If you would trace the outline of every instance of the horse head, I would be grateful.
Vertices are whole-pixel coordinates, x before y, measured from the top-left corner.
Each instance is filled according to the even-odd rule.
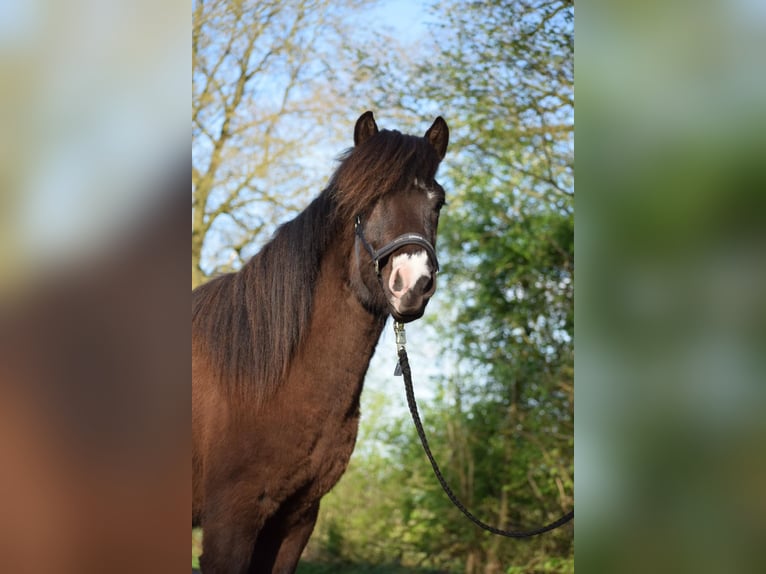
[[[446,152],[449,135],[447,123],[439,116],[421,139],[397,134],[405,144],[398,150],[381,149],[381,154],[391,154],[386,165],[394,174],[379,179],[382,186],[389,182],[389,189],[378,195],[373,203],[355,218],[355,255],[356,275],[364,285],[365,298],[372,307],[390,313],[398,322],[409,322],[421,317],[429,300],[436,288],[436,275],[439,269],[435,246],[440,210],[445,202],[445,191],[435,178],[436,170]],[[360,116],[355,126],[354,139],[356,148],[367,147],[370,151],[383,142],[371,111]]]

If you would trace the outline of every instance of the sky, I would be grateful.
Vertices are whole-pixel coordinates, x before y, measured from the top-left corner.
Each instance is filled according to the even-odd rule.
[[[369,12],[369,22],[373,23],[377,22],[382,26],[391,30],[401,41],[405,42],[426,33],[426,28],[425,24],[429,17],[427,11],[428,2],[409,0],[388,0],[381,3],[379,7]]]

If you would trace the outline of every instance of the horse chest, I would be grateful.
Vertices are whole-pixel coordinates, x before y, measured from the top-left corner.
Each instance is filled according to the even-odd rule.
[[[328,490],[338,481],[345,470],[354,448],[358,431],[359,415],[358,405],[353,407],[351,416],[347,416],[345,412],[321,411],[314,414],[313,420],[304,419],[305,424],[300,425],[300,435],[299,442],[302,446],[294,452],[299,459],[295,461],[297,465],[306,468],[311,480],[316,481],[320,490]]]
[[[358,393],[348,393],[336,394],[334,402],[322,398],[317,392],[319,386],[315,386],[313,392],[300,391],[301,400],[288,398],[289,393],[284,394],[285,401],[256,415],[257,422],[244,447],[258,472],[260,479],[271,484],[267,490],[288,491],[305,488],[310,498],[318,498],[327,492],[340,478],[347,466],[355,445],[359,422]]]
[[[284,407],[291,412],[291,416],[280,421],[281,426],[291,425],[291,429],[294,463],[306,472],[311,480],[319,483],[319,490],[329,490],[340,478],[347,466],[356,442],[360,415],[359,403],[367,361],[343,361],[343,349],[327,349],[323,344],[306,347],[293,364],[291,373],[282,395]],[[359,339],[350,338],[347,342],[342,336],[337,339],[346,350],[359,343]],[[367,359],[375,342],[371,341],[360,353]]]
[[[318,480],[325,482],[329,482],[328,489],[332,487],[340,478],[347,466],[355,445],[358,429],[359,416],[354,417],[326,425],[325,431],[318,439],[311,455],[312,466]]]

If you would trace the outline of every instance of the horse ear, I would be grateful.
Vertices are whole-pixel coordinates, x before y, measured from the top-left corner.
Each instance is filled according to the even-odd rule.
[[[372,111],[367,111],[360,116],[356,123],[354,133],[354,142],[355,146],[359,146],[373,136],[379,132],[378,128],[374,119]]]
[[[449,129],[444,119],[440,116],[438,116],[432,125],[425,134],[425,137],[436,150],[441,161],[445,156],[449,139]]]

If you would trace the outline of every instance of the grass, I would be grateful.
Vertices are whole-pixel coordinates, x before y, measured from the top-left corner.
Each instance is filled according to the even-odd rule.
[[[201,528],[192,529],[192,569],[199,569],[199,557],[202,552],[202,532]]]
[[[301,561],[297,570],[297,574],[438,574],[438,571],[412,568],[396,565],[347,564],[344,565],[335,563],[324,563]]]
[[[319,562],[302,560],[298,565],[297,574],[438,574],[437,571],[412,568],[408,568],[398,565],[349,564],[340,564],[336,562]],[[199,570],[199,556],[202,550],[202,529],[192,529],[192,569]]]
[[[297,570],[297,574],[431,574],[435,574],[435,571],[429,570],[415,569],[394,565],[380,565],[352,564],[340,565],[332,563],[321,563],[301,561]],[[193,555],[192,562],[192,568],[199,570],[198,557]]]

